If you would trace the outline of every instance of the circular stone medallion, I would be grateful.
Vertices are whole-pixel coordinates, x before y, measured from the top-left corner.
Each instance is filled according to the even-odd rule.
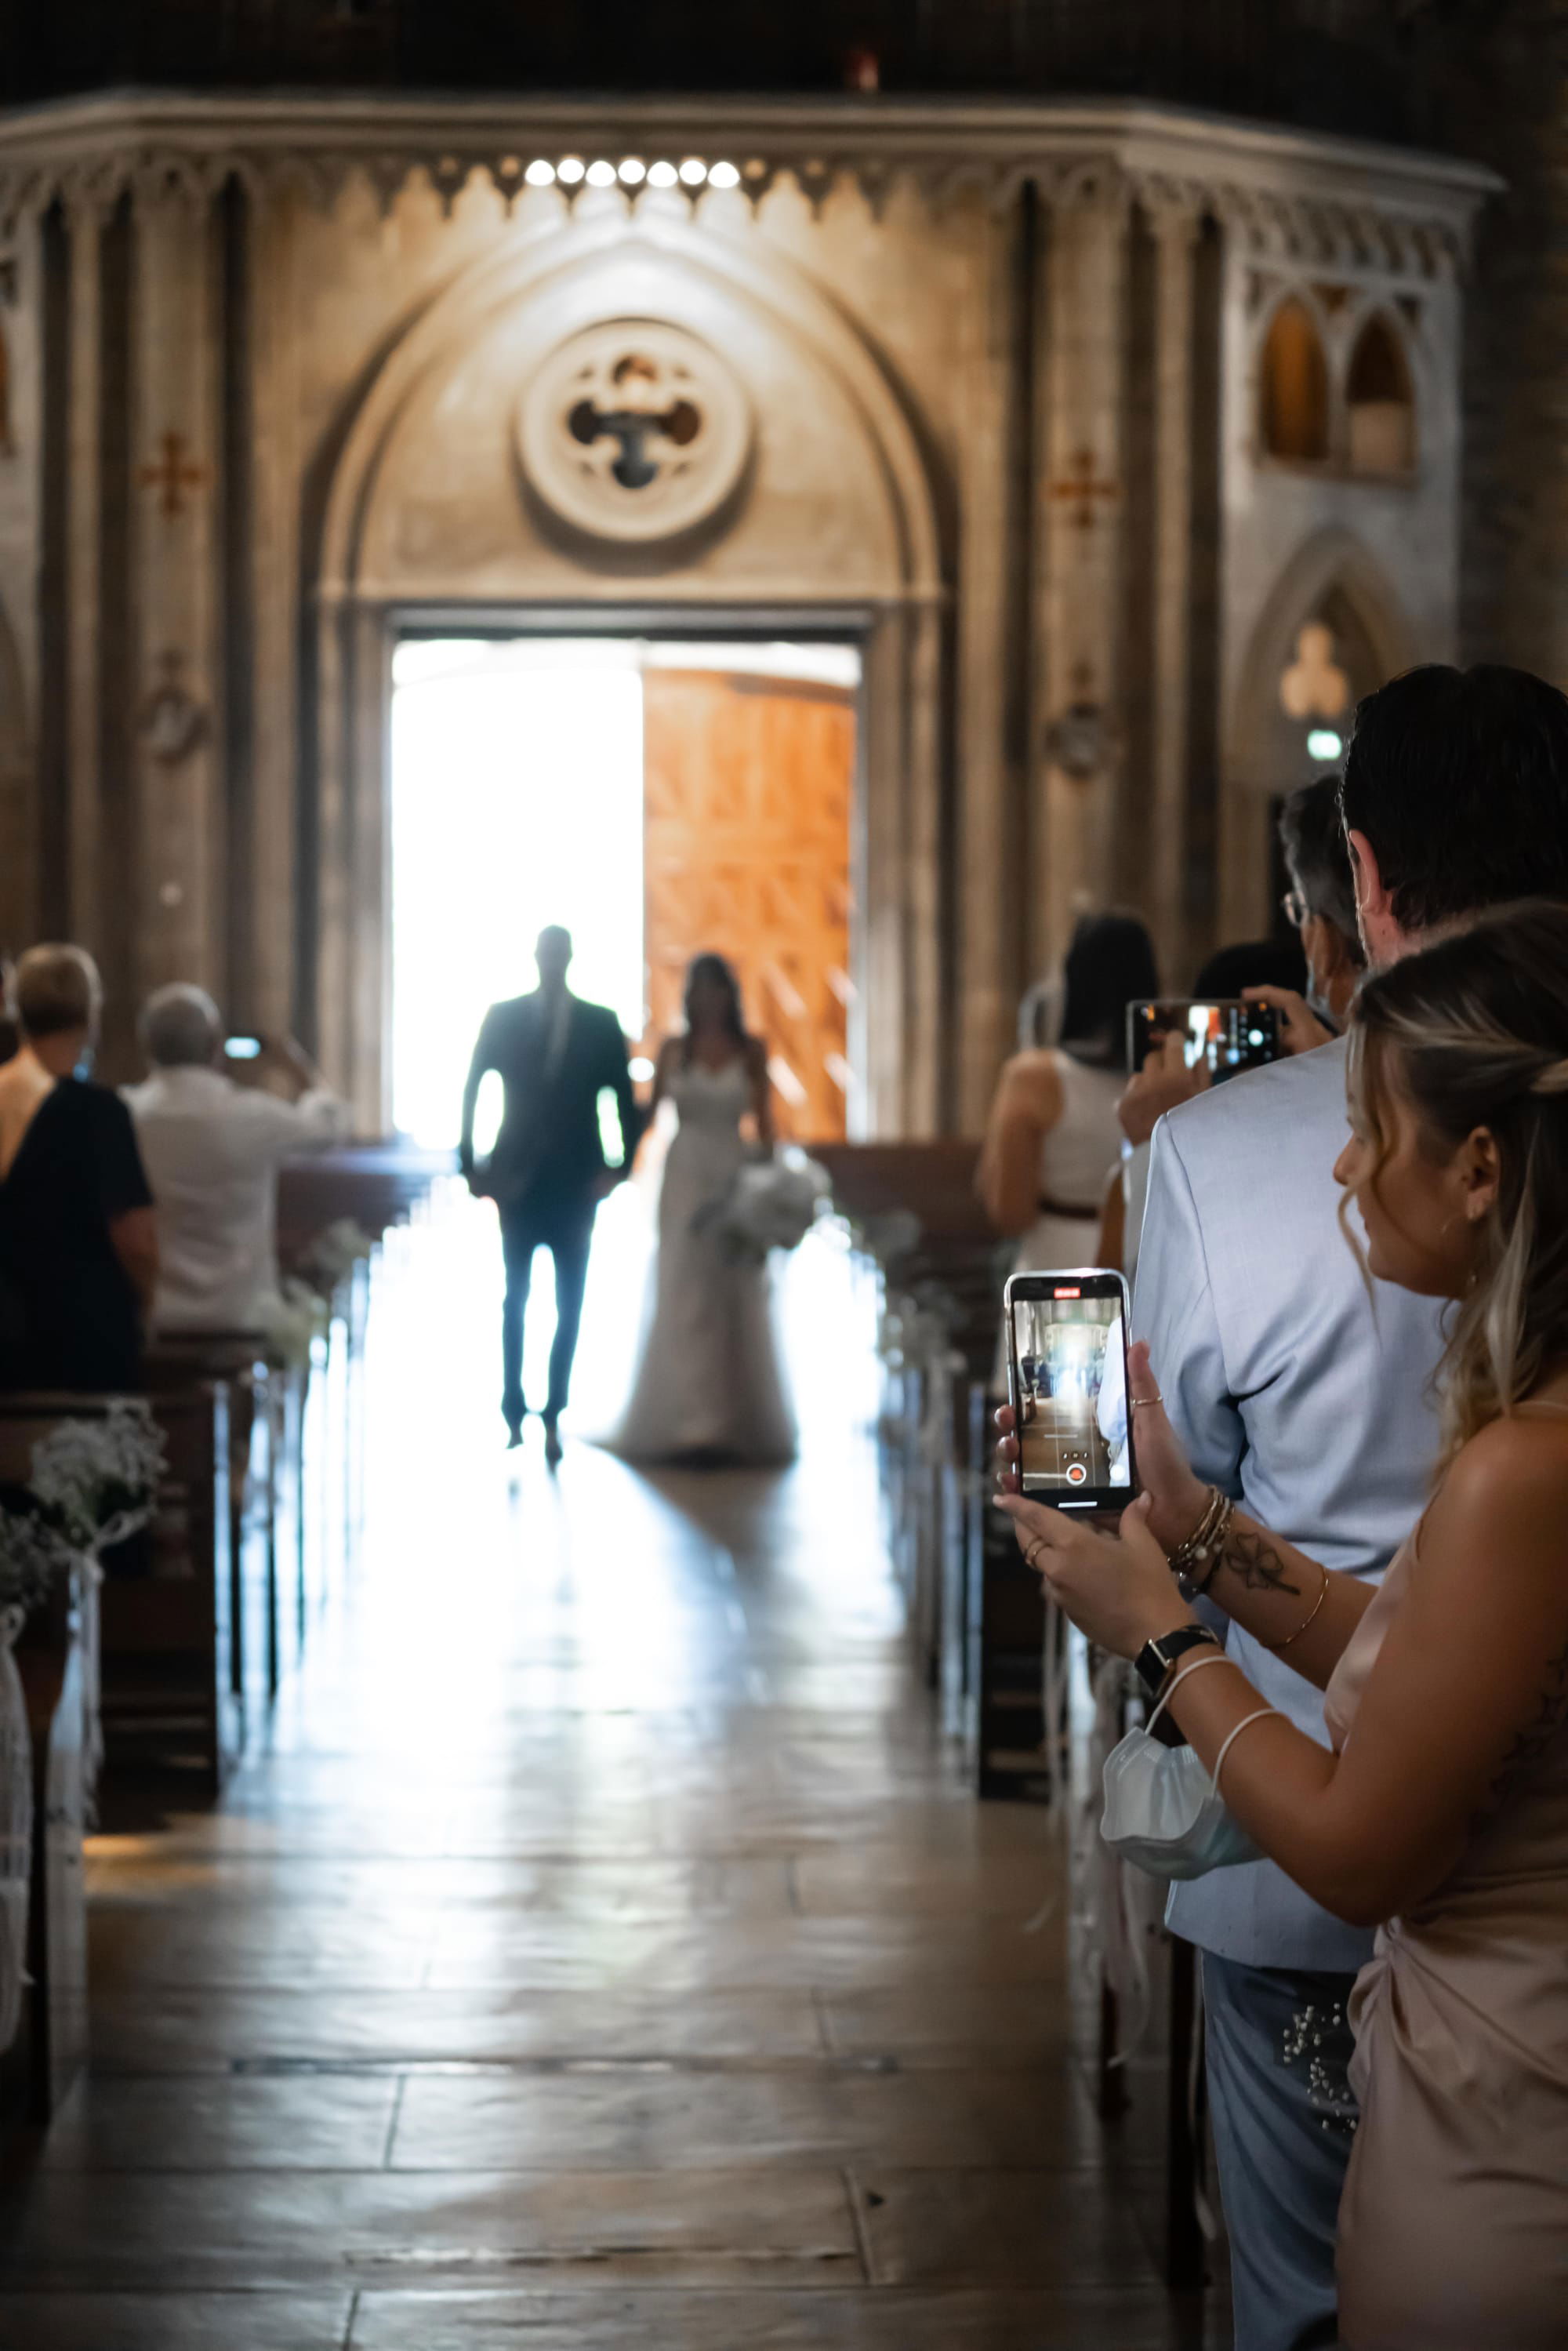
[[[545,503],[570,526],[601,538],[642,545],[676,536],[706,520],[733,491],[746,465],[752,439],[752,419],[743,389],[716,351],[694,335],[669,323],[624,319],[596,324],[573,335],[546,358],[522,398],[518,414],[518,446],[528,481]]]

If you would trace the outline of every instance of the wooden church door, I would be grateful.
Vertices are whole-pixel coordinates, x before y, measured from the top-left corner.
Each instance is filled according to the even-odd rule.
[[[850,1074],[846,1056],[851,917],[850,825],[855,747],[854,695],[831,684],[694,668],[644,673],[644,889],[651,1045],[680,1026],[684,973],[694,954],[723,953],[739,974],[748,1024],[765,1037],[771,1059],[779,1131],[806,1141],[843,1136]]]

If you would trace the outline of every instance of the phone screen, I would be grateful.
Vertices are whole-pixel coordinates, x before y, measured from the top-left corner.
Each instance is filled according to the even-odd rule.
[[[225,1040],[225,1051],[227,1058],[236,1061],[253,1061],[259,1058],[264,1049],[263,1040],[259,1036],[249,1034],[230,1035]]]
[[[1183,1035],[1184,1058],[1189,1070],[1205,1065],[1214,1083],[1281,1058],[1278,1016],[1271,1007],[1236,999],[1206,1001],[1182,1000],[1135,1002],[1128,1007],[1128,1059],[1131,1069],[1139,1071],[1151,1051],[1173,1032]]]
[[[1126,1380],[1127,1292],[1124,1278],[1112,1270],[1082,1270],[1015,1275],[1006,1289],[1010,1397],[1016,1420],[1022,1491],[1030,1498],[1065,1508],[1120,1508],[1131,1498],[1134,1477]]]

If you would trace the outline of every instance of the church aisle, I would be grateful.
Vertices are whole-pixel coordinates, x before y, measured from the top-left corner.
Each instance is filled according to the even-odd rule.
[[[1150,2252],[1159,2211],[1158,2113],[1122,2125],[1113,2157],[1090,2093],[1092,2013],[1070,2000],[1061,1923],[1026,1932],[1048,1881],[1049,1846],[1037,1812],[975,1803],[935,1737],[876,1533],[876,1478],[860,1400],[829,1368],[857,1358],[839,1263],[801,1265],[805,1459],[793,1474],[641,1477],[577,1438],[552,1480],[533,1424],[522,1455],[504,1456],[493,1407],[493,1235],[465,1208],[392,1240],[380,1273],[367,1373],[368,1506],[357,1567],[268,1736],[216,1809],[97,1840],[92,1859],[95,2061],[28,2177],[11,2179],[0,2202],[0,2346],[28,2351],[1196,2351],[1229,2335],[1172,2311]]]

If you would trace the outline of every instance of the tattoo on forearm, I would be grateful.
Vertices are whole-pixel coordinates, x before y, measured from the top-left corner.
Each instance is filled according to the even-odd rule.
[[[1568,1719],[1568,1644],[1549,1663],[1539,1708],[1530,1721],[1520,1730],[1500,1770],[1492,1788],[1488,1811],[1496,1806],[1515,1779],[1523,1776],[1545,1755]]]
[[[1234,1529],[1225,1546],[1221,1562],[1248,1590],[1265,1591],[1300,1596],[1301,1585],[1290,1580],[1286,1563],[1264,1533]]]

